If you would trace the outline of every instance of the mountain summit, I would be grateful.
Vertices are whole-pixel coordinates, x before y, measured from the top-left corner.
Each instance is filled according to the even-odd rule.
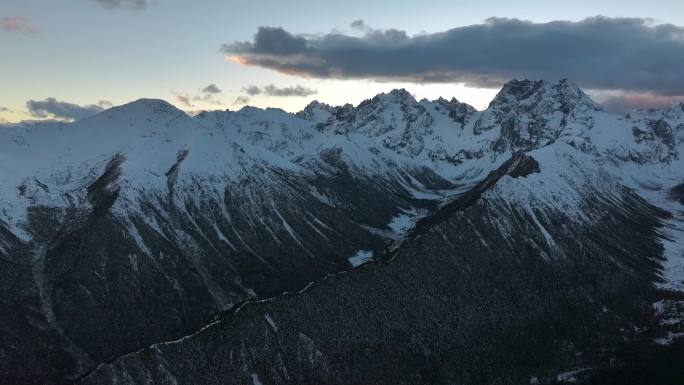
[[[578,85],[567,79],[562,79],[555,83],[542,80],[519,80],[515,79],[505,83],[502,88],[490,104],[490,108],[497,107],[502,108],[516,106],[531,111],[542,107],[546,113],[558,110],[567,115],[578,108],[582,108],[599,111],[601,107],[582,91]]]
[[[143,99],[74,123],[19,126],[0,130],[0,357],[0,373],[8,383],[60,384],[79,380],[82,384],[212,383],[217,377],[238,383],[257,383],[254,378],[275,383],[529,383],[532,377],[551,383],[566,372],[598,373],[616,360],[608,354],[617,346],[635,350],[677,342],[682,305],[675,293],[683,292],[681,195],[684,165],[684,110],[640,111],[623,117],[606,113],[572,82],[516,80],[507,83],[484,112],[456,100],[417,101],[407,90],[394,90],[355,105],[334,106],[313,102],[297,115],[277,109],[245,108],[239,111],[211,111],[192,118],[164,101]]]

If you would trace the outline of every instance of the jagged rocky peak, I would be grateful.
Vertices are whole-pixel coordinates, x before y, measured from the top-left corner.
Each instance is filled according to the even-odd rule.
[[[390,95],[397,98],[404,99],[409,99],[415,101],[415,99],[411,93],[409,92],[404,88],[400,88],[398,89],[394,89],[389,92],[389,96]]]
[[[600,106],[592,100],[574,83],[566,79],[553,82],[542,80],[522,80],[514,79],[505,84],[476,123],[473,131],[477,135],[496,129],[500,129],[500,135],[491,148],[500,153],[509,150],[527,150],[535,148],[551,143],[558,138],[563,130],[571,124],[579,125],[590,128],[595,124],[594,113],[601,110]]]
[[[581,106],[590,110],[599,111],[603,108],[595,102],[575,83],[567,79],[563,79],[552,85],[552,91],[551,96],[557,101],[562,112],[569,113],[571,109]]]
[[[505,84],[495,97],[490,104],[490,107],[500,105],[516,103],[529,99],[539,92],[544,86],[546,82],[542,80],[535,81],[526,79],[522,80],[514,79]]]
[[[475,112],[476,110],[474,107],[467,103],[461,102],[457,99],[453,97],[449,100],[443,97],[439,97],[439,98],[431,102],[446,107],[457,108],[466,111],[471,112]]]
[[[438,105],[445,109],[448,113],[449,117],[456,122],[464,126],[469,116],[477,111],[474,107],[466,103],[460,102],[454,96],[449,100],[441,97],[433,102]]]
[[[334,113],[335,108],[325,103],[320,102],[316,100],[312,100],[303,110],[296,113],[296,116],[306,120],[313,121],[323,121],[327,119]]]
[[[514,79],[506,83],[489,105],[490,108],[508,110],[515,108],[524,112],[533,112],[551,113],[558,111],[568,115],[578,109],[598,111],[602,108],[596,103],[575,83],[567,79],[562,79],[556,82],[551,82],[543,80]]]
[[[318,109],[331,110],[332,108],[329,104],[321,102],[317,100],[313,100],[305,107],[303,111]]]
[[[671,122],[679,122],[684,123],[684,103],[680,103],[671,107],[662,109],[652,108],[635,110],[627,114],[626,117],[635,121],[646,119],[665,119]]]
[[[403,106],[417,104],[416,100],[410,92],[403,88],[398,89],[394,89],[387,93],[380,93],[370,99],[365,100],[359,104],[358,109],[366,109],[370,108],[381,107],[392,104],[397,104]]]
[[[473,113],[477,111],[473,106],[465,102],[461,102],[453,96],[449,101],[441,97],[434,102],[453,111],[458,111],[461,113],[468,114]]]
[[[394,89],[387,93],[383,93],[375,97],[381,100],[389,102],[393,102],[402,104],[411,103],[416,103],[416,100],[412,94],[402,87],[398,89]]]

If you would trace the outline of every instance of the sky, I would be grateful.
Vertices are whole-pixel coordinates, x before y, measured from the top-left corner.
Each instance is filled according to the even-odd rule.
[[[485,108],[505,80],[518,77],[555,80],[566,77],[578,83],[609,110],[621,111],[639,107],[660,107],[684,100],[684,2],[680,0],[618,1],[609,0],[541,1],[369,1],[339,1],[103,0],[0,0],[0,122],[40,119],[78,119],[143,97],[163,99],[190,113],[208,109],[239,109],[245,104],[299,111],[314,99],[334,105],[355,103],[401,86],[419,98],[455,97],[480,109]]]

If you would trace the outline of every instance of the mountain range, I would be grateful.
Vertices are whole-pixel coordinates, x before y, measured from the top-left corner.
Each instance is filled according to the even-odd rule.
[[[486,110],[479,111],[454,99],[419,100],[402,88],[378,95],[357,105],[332,106],[314,101],[298,113],[248,107],[235,111],[208,111],[192,117],[161,100],[142,99],[75,122],[26,123],[0,127],[0,379],[11,384],[314,384],[385,383],[389,384],[665,383],[684,376],[684,368],[673,363],[684,354],[684,277],[684,103],[664,110],[638,110],[625,115],[608,114],[572,81],[513,80],[505,84]]]

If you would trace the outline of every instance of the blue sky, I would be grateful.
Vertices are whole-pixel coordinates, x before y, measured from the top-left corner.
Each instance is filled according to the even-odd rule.
[[[0,19],[5,20],[0,35],[2,53],[0,77],[0,118],[10,121],[37,118],[27,110],[27,100],[42,101],[48,98],[79,105],[93,105],[105,100],[115,105],[145,97],[165,99],[185,110],[242,107],[235,99],[246,96],[243,88],[254,85],[262,88],[270,84],[279,89],[300,85],[318,93],[306,96],[270,96],[264,92],[249,97],[249,105],[270,106],[296,111],[314,99],[333,104],[356,103],[377,93],[401,86],[420,97],[454,96],[482,109],[496,92],[495,85],[462,85],[457,77],[435,83],[394,78],[333,77],[313,78],[306,74],[291,75],[259,65],[243,65],[226,59],[227,54],[219,52],[221,45],[236,42],[250,42],[260,26],[279,27],[294,35],[353,34],[350,23],[360,19],[373,30],[395,29],[405,31],[408,35],[437,33],[459,27],[482,23],[490,17],[516,18],[541,23],[557,20],[579,21],[592,16],[653,18],[656,24],[669,23],[684,27],[684,2],[672,0],[631,1],[439,1],[283,1],[151,0],[145,9],[103,7],[95,0],[0,0]],[[204,100],[206,94],[200,90],[213,83],[222,91]],[[23,29],[16,27],[18,21],[28,27]],[[187,96],[189,104],[181,102]]]

